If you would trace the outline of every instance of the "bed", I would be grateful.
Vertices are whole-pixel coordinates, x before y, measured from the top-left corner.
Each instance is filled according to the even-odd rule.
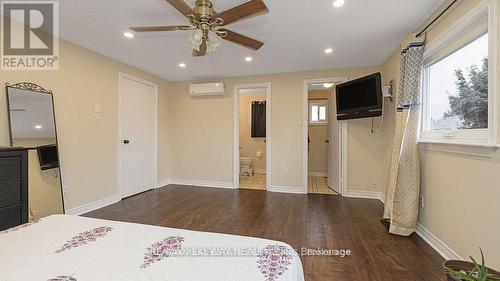
[[[0,232],[0,281],[51,280],[83,281],[87,280],[152,281],[200,281],[257,281],[304,281],[301,262],[295,251],[288,245],[280,242],[255,238],[193,231],[64,215],[54,215],[39,220]]]

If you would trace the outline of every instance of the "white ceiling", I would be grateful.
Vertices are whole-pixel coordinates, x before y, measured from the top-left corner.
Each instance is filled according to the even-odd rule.
[[[79,45],[152,73],[169,80],[192,80],[256,74],[276,73],[377,65],[382,63],[434,8],[441,4],[443,0],[346,0],[346,4],[340,8],[334,8],[331,0],[264,0],[271,11],[268,14],[230,25],[229,29],[265,42],[264,47],[257,52],[226,42],[213,55],[196,59],[192,58],[187,39],[189,33],[185,31],[138,35],[132,40],[123,37],[123,33],[131,26],[166,25],[186,24],[187,20],[164,0],[60,0],[60,29],[61,37]],[[222,11],[245,2],[245,0],[213,0],[216,11]],[[330,55],[325,55],[323,50],[331,46],[335,51]],[[255,59],[250,63],[246,63],[243,58],[249,54]],[[181,69],[177,66],[181,62],[187,63],[187,68]],[[195,0],[186,0],[191,6]]]

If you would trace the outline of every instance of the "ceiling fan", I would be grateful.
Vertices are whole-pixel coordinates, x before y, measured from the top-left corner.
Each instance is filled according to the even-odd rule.
[[[167,26],[135,27],[131,27],[131,30],[138,32],[179,31],[194,31],[189,37],[190,44],[193,49],[193,56],[203,56],[208,52],[213,52],[219,47],[223,39],[254,50],[260,49],[265,43],[259,41],[227,29],[222,27],[229,24],[263,14],[269,11],[263,0],[252,0],[240,5],[217,14],[213,7],[211,0],[196,0],[194,9],[192,8],[183,0],[165,0],[185,16],[187,17],[191,25]]]

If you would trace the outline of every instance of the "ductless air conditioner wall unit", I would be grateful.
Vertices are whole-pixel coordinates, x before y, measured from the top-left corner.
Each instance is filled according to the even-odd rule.
[[[207,83],[191,84],[189,85],[189,89],[190,95],[193,97],[208,96],[222,96],[226,95],[226,91],[225,86],[223,82],[211,82],[213,83]]]

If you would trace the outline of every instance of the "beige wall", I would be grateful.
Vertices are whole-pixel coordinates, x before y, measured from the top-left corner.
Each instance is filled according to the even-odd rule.
[[[169,87],[169,102],[168,117],[171,127],[170,149],[171,153],[170,161],[171,175],[173,179],[207,180],[228,183],[232,182],[233,148],[233,86],[239,84],[270,82],[272,86],[272,156],[272,173],[271,186],[286,187],[299,191],[303,185],[302,154],[303,139],[302,129],[303,80],[310,79],[332,77],[345,77],[352,79],[380,71],[380,66],[371,67],[305,72],[229,78],[221,80],[226,83],[228,95],[223,97],[196,99],[191,98],[188,93],[188,84],[194,81],[170,82]],[[373,184],[380,185],[383,177],[379,165],[382,156],[379,151],[380,141],[380,133],[370,134],[371,119],[353,121],[349,122],[349,188],[357,190],[373,190]],[[188,110],[192,114],[185,114]]]
[[[264,89],[261,94],[251,95],[240,95],[239,120],[239,128],[240,132],[239,136],[240,146],[240,157],[247,157],[253,159],[253,166],[257,173],[264,173],[266,169],[266,145],[265,138],[251,138],[251,105],[253,101],[266,101],[266,94]],[[257,152],[262,152],[262,157],[257,157]]]
[[[310,141],[309,145],[308,164],[308,170],[310,174],[327,174],[327,162],[328,144],[324,142],[328,139],[328,125],[326,124],[324,125],[309,125],[309,132],[308,130]],[[328,102],[331,91],[309,91],[309,101],[312,102],[316,101],[319,99],[325,100]]]
[[[425,207],[420,209],[419,223],[432,233],[462,257],[467,259],[470,254],[477,257],[479,253],[478,247],[482,247],[488,265],[500,270],[500,244],[498,240],[500,233],[498,194],[500,189],[500,151],[497,151],[493,158],[483,158],[451,153],[425,150],[421,150],[421,188],[421,192],[425,199]],[[436,39],[440,34],[479,2],[479,0],[468,0],[463,3],[430,31],[427,36],[428,43]],[[398,50],[382,65],[382,70],[385,77],[396,77],[399,70]],[[500,108],[500,99],[496,98],[496,108]],[[498,97],[500,93],[497,88],[494,96]],[[500,23],[496,23],[497,28]],[[385,192],[385,188],[380,190]]]
[[[0,71],[0,85],[25,81],[34,82],[54,92],[56,118],[59,140],[63,181],[67,191],[66,202],[66,210],[70,209],[115,195],[117,190],[117,107],[118,77],[120,71],[159,84],[159,134],[158,139],[159,163],[158,175],[160,180],[169,177],[167,164],[168,150],[168,121],[166,117],[167,101],[167,82],[137,69],[118,62],[72,44],[65,41],[60,41],[60,66],[59,71]],[[9,145],[5,92],[3,91],[0,95],[0,145]],[[94,120],[94,104],[102,104],[102,119],[98,124]]]
[[[383,199],[385,195],[392,152],[392,147],[394,135],[395,121],[397,102],[399,91],[399,85],[400,71],[399,67],[400,63],[400,51],[398,47],[384,63],[381,67],[382,79],[383,85],[388,85],[392,79],[393,81],[393,102],[386,98],[384,100],[384,115],[382,128],[380,132],[380,139],[379,150],[382,155],[381,158],[382,160],[380,168],[382,172],[381,184],[378,188]]]

